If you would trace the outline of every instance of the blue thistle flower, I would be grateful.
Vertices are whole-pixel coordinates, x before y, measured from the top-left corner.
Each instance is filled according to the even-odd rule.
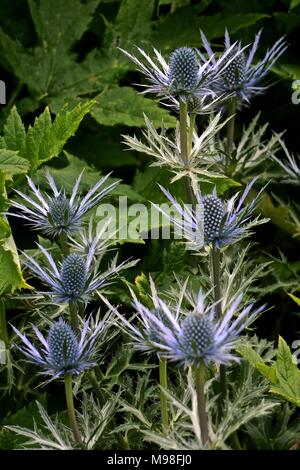
[[[31,178],[26,177],[33,194],[30,196],[18,190],[14,190],[25,202],[25,204],[12,200],[10,206],[20,211],[16,213],[10,212],[7,214],[24,219],[25,219],[34,230],[38,230],[47,236],[52,237],[57,237],[62,234],[68,235],[78,231],[87,212],[93,208],[117,186],[118,182],[115,182],[106,187],[103,186],[110,174],[102,178],[91,188],[83,198],[78,195],[79,187],[83,172],[80,174],[75,183],[70,198],[67,197],[63,188],[58,189],[52,176],[48,172],[46,176],[52,195],[47,194],[43,195],[41,191],[35,185]]]
[[[254,199],[248,204],[243,205],[251,189],[257,178],[255,178],[245,189],[240,198],[238,193],[227,201],[222,201],[217,195],[215,189],[211,195],[202,196],[199,187],[195,190],[196,201],[197,200],[196,208],[192,208],[187,205],[182,207],[167,190],[160,186],[161,189],[171,203],[173,208],[172,212],[177,212],[180,217],[171,217],[165,210],[154,204],[155,207],[173,222],[175,229],[179,230],[188,241],[187,247],[192,250],[197,251],[206,246],[212,243],[218,248],[235,243],[239,240],[250,235],[254,227],[268,221],[258,216],[251,219],[264,189],[263,187],[258,193]]]
[[[170,87],[172,91],[176,94],[188,94],[193,93],[197,86],[199,81],[199,68],[200,66],[199,61],[195,52],[193,49],[186,47],[182,47],[174,51],[171,56],[169,65],[170,69],[169,71],[171,84]]]
[[[154,58],[151,58],[142,48],[137,48],[141,58],[139,58],[132,54],[122,49],[120,49],[125,55],[135,63],[139,71],[146,76],[148,84],[142,85],[144,88],[144,93],[153,93],[157,95],[171,100],[178,109],[177,97],[191,104],[197,96],[200,100],[197,105],[198,110],[202,105],[206,112],[210,112],[214,109],[215,101],[215,93],[212,86],[214,82],[227,66],[226,59],[236,45],[234,43],[224,54],[214,61],[210,57],[208,60],[202,56],[201,61],[197,50],[186,47],[182,47],[175,50],[171,55],[169,61],[166,61],[162,55],[154,48]]]
[[[48,265],[43,267],[32,257],[25,253],[23,263],[45,284],[51,289],[48,291],[42,291],[38,292],[39,296],[49,295],[58,303],[72,302],[79,301],[87,302],[97,290],[102,289],[111,284],[119,272],[136,264],[136,261],[125,261],[117,265],[115,257],[108,269],[104,272],[99,272],[97,263],[95,259],[95,253],[97,246],[97,238],[90,247],[86,257],[77,253],[72,253],[64,258],[58,266],[52,256],[45,248],[38,244],[38,246]]]
[[[224,364],[231,361],[240,361],[235,352],[235,348],[240,335],[248,327],[259,317],[265,306],[254,309],[252,304],[241,309],[242,295],[233,300],[224,309],[224,316],[220,319],[216,319],[215,305],[205,305],[205,297],[200,290],[194,310],[183,313],[182,308],[182,301],[185,295],[186,283],[180,294],[178,305],[174,306],[168,305],[154,292],[155,302],[164,314],[163,318],[158,315],[156,307],[152,310],[138,301],[133,293],[134,304],[137,314],[135,318],[139,323],[135,324],[125,319],[119,312],[115,311],[120,321],[121,327],[130,337],[135,348],[145,352],[159,354],[173,361],[177,361],[186,366],[194,365],[199,366],[203,359],[207,365],[212,362]],[[153,284],[152,291],[156,288]],[[155,329],[155,335],[152,334]]]
[[[246,53],[239,42],[232,46],[228,31],[226,29],[225,34],[225,52],[231,50],[227,57],[228,64],[223,73],[218,75],[218,77],[214,82],[212,87],[215,93],[219,96],[235,96],[239,106],[249,103],[250,99],[254,96],[263,93],[268,87],[265,78],[270,69],[287,48],[287,44],[285,38],[283,37],[276,41],[272,47],[268,49],[263,59],[255,64],[253,64],[254,57],[258,47],[261,33],[256,34],[255,39],[248,53]],[[214,64],[216,59],[208,40],[201,30],[201,37],[203,46],[208,56]],[[207,60],[207,57],[200,53],[202,60]]]
[[[100,346],[100,337],[104,332],[104,321],[98,323],[94,329],[90,329],[89,320],[84,323],[79,339],[69,324],[61,318],[51,325],[46,339],[42,334],[34,325],[33,330],[41,345],[42,346],[38,347],[31,343],[25,335],[12,325],[13,330],[22,341],[22,346],[16,345],[29,362],[42,368],[41,374],[51,376],[50,381],[66,374],[66,373],[77,374],[96,365],[95,358]]]

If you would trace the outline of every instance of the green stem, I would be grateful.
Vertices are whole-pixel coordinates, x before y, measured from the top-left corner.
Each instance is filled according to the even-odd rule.
[[[100,387],[96,378],[95,374],[93,370],[89,370],[87,373],[87,376],[99,401],[99,402],[102,407],[105,403],[105,400]]]
[[[193,138],[193,134],[195,123],[196,115],[195,113],[191,113],[190,116],[190,123],[188,133],[188,156],[190,156],[192,150]]]
[[[214,299],[216,304],[215,309],[216,307],[216,316],[219,321],[222,317],[222,306],[221,302],[222,298],[220,276],[220,269],[221,263],[220,250],[213,244],[212,251],[212,261],[213,273],[214,295]],[[223,364],[220,367],[220,389],[219,408],[220,414],[223,407],[223,403],[225,399],[226,395],[226,368]]]
[[[181,158],[184,165],[187,170],[189,166],[188,141],[187,115],[187,104],[180,99],[180,136]],[[184,178],[185,185],[185,189],[187,197],[188,203],[192,205],[194,200],[193,192],[190,183],[189,177],[188,176]]]
[[[206,410],[206,400],[204,388],[206,380],[206,368],[203,360],[199,366],[194,368],[196,389],[197,397],[197,405],[198,415],[201,433],[202,442],[204,446],[209,442],[208,422],[208,418]]]
[[[167,360],[164,358],[160,358],[159,361],[159,380],[161,388],[160,391],[160,401],[161,415],[162,429],[164,434],[166,435],[168,430],[168,412],[167,397],[165,393],[164,394],[164,390],[167,390],[168,385],[167,380]]]
[[[227,116],[232,118],[227,122],[227,136],[226,155],[225,170],[225,174],[228,170],[228,167],[232,158],[232,152],[234,139],[235,125],[236,102],[236,101],[235,97],[228,100],[227,111]]]
[[[79,331],[78,312],[78,309],[77,302],[69,302],[69,308],[71,324],[74,331],[77,332]]]
[[[214,299],[216,303],[216,315],[219,321],[222,317],[222,309],[221,300],[222,296],[221,292],[220,275],[220,250],[214,245],[213,244],[212,251],[212,257],[213,275],[214,295]]]
[[[6,312],[5,306],[5,302],[3,298],[0,298],[0,332],[1,336],[0,337],[1,339],[4,343],[6,347],[9,345],[9,338],[7,329]]]
[[[72,376],[70,373],[66,373],[64,377],[65,389],[65,393],[70,424],[72,429],[75,440],[78,444],[82,442],[80,433],[79,432],[76,418],[73,397],[72,380]]]
[[[70,248],[67,241],[67,237],[65,233],[61,233],[59,236],[59,242],[61,250],[64,256],[68,256],[70,253]]]

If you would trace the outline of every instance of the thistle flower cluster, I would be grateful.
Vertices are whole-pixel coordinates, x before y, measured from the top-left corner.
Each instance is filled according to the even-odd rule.
[[[154,58],[151,58],[143,49],[138,48],[138,57],[122,49],[119,49],[135,63],[138,69],[147,78],[147,84],[143,85],[144,93],[153,93],[157,95],[161,98],[167,98],[176,108],[179,105],[178,100],[186,102],[189,108],[197,112],[201,111],[208,112],[214,111],[218,98],[213,89],[213,84],[228,65],[227,59],[235,48],[235,43],[225,51],[225,53],[215,60],[202,58],[197,50],[189,47],[182,47],[175,50],[171,55],[168,61],[164,58],[160,52],[154,49]]]
[[[24,258],[23,262],[50,290],[37,292],[37,296],[50,296],[55,303],[71,303],[79,301],[88,302],[96,291],[110,285],[120,271],[136,264],[136,261],[125,261],[117,265],[115,257],[107,270],[103,272],[98,271],[98,265],[95,261],[96,240],[91,246],[86,256],[76,253],[72,253],[67,256],[59,263],[56,262],[50,252],[40,245],[38,247],[46,262],[45,266],[40,265],[40,263],[31,256],[26,253],[23,254]]]
[[[203,247],[212,244],[219,248],[235,243],[241,239],[250,235],[254,227],[266,222],[268,220],[258,216],[254,217],[253,216],[264,188],[261,189],[248,205],[244,203],[256,180],[256,177],[245,189],[241,196],[237,193],[227,201],[223,201],[217,196],[216,189],[209,195],[202,196],[199,186],[195,189],[195,195],[197,203],[195,208],[188,205],[181,206],[174,197],[164,188],[160,186],[161,189],[171,203],[172,207],[172,213],[177,213],[178,217],[170,216],[165,210],[154,204],[154,206],[168,218],[174,225],[175,229],[180,231],[186,238],[188,243],[187,247],[192,250],[199,252]]]
[[[217,79],[213,82],[212,87],[217,96],[231,96],[236,98],[239,106],[249,103],[251,98],[262,93],[267,89],[268,85],[265,80],[267,74],[277,60],[287,48],[287,44],[284,37],[279,38],[270,49],[268,49],[264,57],[255,63],[254,62],[255,55],[259,45],[261,30],[256,35],[253,44],[246,49],[242,47],[240,42],[232,44],[228,31],[226,29],[225,34],[225,48],[223,53],[228,52],[227,56],[228,64],[224,72],[218,75]],[[216,65],[216,57],[212,50],[212,48],[204,33],[201,30],[201,36],[202,44],[206,54],[200,53],[202,60],[209,60]]]
[[[62,188],[58,189],[52,176],[47,172],[46,177],[52,194],[43,194],[35,184],[31,178],[27,177],[28,184],[32,192],[30,196],[18,190],[15,191],[25,203],[12,200],[10,206],[19,212],[10,212],[7,214],[26,220],[30,227],[41,232],[47,236],[55,238],[62,234],[69,235],[79,230],[86,214],[94,207],[100,203],[102,199],[108,195],[118,185],[118,181],[105,186],[109,174],[99,180],[87,193],[82,199],[79,195],[79,188],[83,172],[80,174],[75,183],[70,197],[67,197],[65,190]]]
[[[79,337],[75,333],[70,325],[61,318],[51,324],[46,339],[36,326],[33,326],[33,330],[40,343],[39,347],[30,342],[28,338],[12,325],[13,330],[20,339],[23,345],[15,345],[25,357],[27,361],[41,368],[41,374],[51,376],[51,381],[68,373],[73,374],[78,374],[92,367],[96,364],[96,357],[101,343],[101,339],[110,323],[108,316],[104,321],[99,322],[92,330],[90,326],[90,320],[85,321]]]
[[[135,348],[144,352],[158,354],[172,361],[177,361],[186,366],[193,365],[198,366],[203,359],[206,364],[212,362],[225,364],[231,361],[240,361],[235,352],[235,347],[241,333],[247,328],[259,317],[265,306],[255,309],[252,304],[242,309],[242,294],[233,300],[226,308],[222,319],[216,319],[216,313],[215,304],[207,304],[203,291],[199,291],[196,305],[191,310],[182,308],[186,285],[182,289],[177,305],[167,303],[158,296],[154,283],[150,278],[151,285],[153,308],[140,302],[133,293],[134,300],[133,305],[136,312],[135,322],[129,321],[115,309],[115,313],[119,319],[121,328],[129,335]]]

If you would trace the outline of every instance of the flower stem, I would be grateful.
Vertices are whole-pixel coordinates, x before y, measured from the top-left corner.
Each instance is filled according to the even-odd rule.
[[[167,397],[165,393],[164,394],[164,390],[167,390],[168,385],[167,380],[167,360],[164,358],[160,358],[159,361],[159,380],[161,388],[160,391],[160,401],[161,415],[162,429],[164,434],[167,434],[168,428],[168,412]]]
[[[201,433],[201,436],[203,445],[206,445],[209,441],[208,422],[208,418],[206,410],[206,399],[204,389],[206,378],[206,368],[203,360],[200,365],[194,368],[196,389],[197,397],[197,405],[198,415]]]
[[[222,306],[221,302],[222,298],[220,278],[220,267],[221,263],[220,250],[213,244],[212,251],[212,259],[213,273],[214,295],[214,299],[216,304],[215,309],[216,307],[216,316],[219,321],[222,317]],[[223,402],[226,396],[226,369],[224,365],[220,365],[220,387],[219,408],[220,412],[222,409]]]
[[[72,376],[70,373],[66,373],[64,377],[65,389],[65,393],[70,424],[72,429],[75,440],[78,444],[82,442],[80,433],[79,432],[75,413],[73,397],[72,380]]]
[[[78,313],[78,309],[77,302],[69,302],[69,308],[71,324],[73,329],[76,333],[79,331]]]
[[[181,157],[182,161],[187,170],[189,165],[188,143],[188,139],[187,116],[187,105],[185,101],[180,100],[180,135]],[[188,176],[184,177],[185,185],[185,189],[188,203],[192,205],[194,201],[193,192],[191,187],[190,180]]]
[[[228,170],[228,167],[232,158],[232,152],[234,139],[235,125],[236,102],[236,97],[235,99],[234,97],[229,99],[227,106],[227,113],[228,117],[231,117],[227,124],[227,136],[226,155],[225,170],[225,174]]]
[[[221,295],[220,273],[220,250],[214,245],[213,244],[212,251],[212,255],[211,253],[212,258],[213,274],[214,296],[214,299],[216,303],[216,316],[219,321],[222,317],[222,308],[221,301],[222,293]]]
[[[87,376],[99,401],[99,402],[102,407],[105,403],[105,400],[99,385],[94,372],[93,370],[89,370],[88,372],[87,370]]]
[[[193,133],[195,125],[196,114],[195,113],[191,113],[190,116],[190,120],[188,134],[188,156],[190,156],[192,148],[193,140]]]
[[[9,338],[7,328],[6,314],[5,303],[3,298],[0,298],[0,339],[4,342],[5,346],[8,346],[9,344]]]
[[[64,256],[68,256],[70,253],[70,248],[67,242],[67,237],[65,233],[61,233],[59,236],[59,243],[61,250],[61,251]]]

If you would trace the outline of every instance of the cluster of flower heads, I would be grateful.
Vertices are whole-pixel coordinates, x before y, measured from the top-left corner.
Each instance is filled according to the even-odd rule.
[[[253,44],[247,51],[242,47],[240,42],[232,44],[230,38],[228,31],[226,29],[225,34],[225,51],[229,51],[228,59],[232,58],[223,74],[219,75],[212,85],[213,89],[217,96],[223,95],[236,97],[239,106],[244,103],[248,103],[253,96],[263,93],[267,87],[264,81],[267,73],[287,47],[287,43],[283,37],[276,41],[272,47],[268,50],[263,58],[255,63],[254,62],[255,55],[260,41],[261,31],[256,34]],[[211,46],[204,33],[201,32],[202,43],[208,57],[203,54],[200,53],[202,60],[207,60],[207,57],[215,64],[217,62]]]
[[[195,195],[197,203],[194,207],[186,204],[183,207],[167,190],[160,186],[161,189],[171,203],[173,212],[177,213],[178,217],[171,215],[159,206],[153,204],[156,208],[172,221],[176,230],[187,239],[188,248],[197,252],[204,246],[212,244],[219,248],[232,244],[245,237],[249,236],[254,226],[264,223],[268,220],[258,217],[252,218],[262,192],[264,188],[259,191],[249,204],[244,204],[247,197],[256,179],[254,179],[245,189],[241,196],[237,193],[225,203],[217,194],[215,190],[210,194],[202,196],[199,186],[196,188]]]
[[[90,320],[85,321],[79,337],[77,335],[69,324],[61,318],[51,324],[46,339],[36,326],[33,327],[34,332],[41,345],[37,346],[30,342],[28,338],[12,325],[13,329],[22,342],[22,345],[15,345],[25,357],[27,361],[41,368],[41,374],[51,376],[50,381],[66,374],[77,374],[96,365],[96,357],[103,338],[111,321],[109,315],[97,323],[94,328],[90,328]]]
[[[143,85],[145,93],[153,93],[163,98],[167,98],[177,109],[179,106],[178,99],[187,103],[190,112],[197,113],[211,112],[219,105],[230,97],[236,97],[239,104],[248,102],[251,97],[262,92],[266,89],[266,85],[262,83],[267,73],[287,47],[285,39],[281,38],[267,51],[263,59],[254,64],[254,59],[259,43],[261,32],[257,34],[248,55],[245,51],[248,46],[242,47],[240,42],[231,43],[230,37],[226,29],[225,36],[225,48],[222,54],[216,55],[205,35],[201,32],[202,45],[205,50],[206,55],[199,50],[187,47],[178,48],[172,53],[168,61],[155,48],[153,59],[142,48],[138,48],[139,56],[134,55],[125,50],[121,49],[137,66],[138,70],[146,76],[147,83]]]
[[[241,307],[242,299],[241,295],[231,301],[224,311],[221,319],[217,319],[215,304],[206,305],[206,300],[201,290],[199,292],[196,305],[190,310],[183,307],[185,296],[186,283],[182,288],[177,304],[169,305],[159,297],[152,279],[150,279],[152,308],[143,304],[132,293],[134,300],[134,306],[136,313],[137,324],[127,320],[115,309],[115,313],[119,317],[121,326],[129,335],[134,346],[139,350],[150,353],[156,353],[165,357],[172,361],[177,361],[186,366],[193,365],[198,366],[203,359],[206,364],[213,362],[225,364],[230,361],[239,361],[234,351],[240,334],[258,318],[265,306],[254,309],[252,304],[244,308]]]

